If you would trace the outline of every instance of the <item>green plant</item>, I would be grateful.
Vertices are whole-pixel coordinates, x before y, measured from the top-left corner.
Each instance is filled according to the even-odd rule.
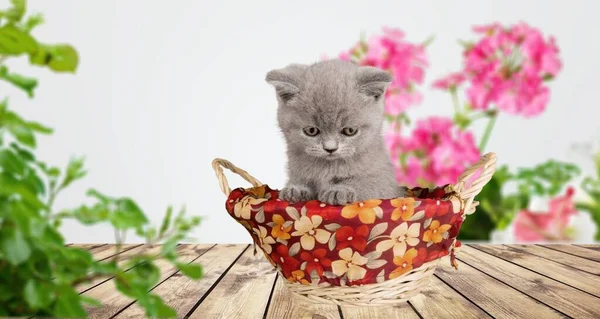
[[[550,160],[532,168],[519,168],[516,173],[511,173],[506,165],[499,167],[491,180],[476,198],[480,203],[476,214],[470,215],[465,221],[459,237],[464,240],[489,240],[491,232],[496,229],[501,230],[506,228],[520,211],[527,209],[532,198],[536,196],[545,196],[552,197],[557,196],[572,179],[580,174],[580,169],[575,165],[554,160]],[[511,186],[517,190],[513,192],[506,192]]]
[[[577,209],[588,212],[590,216],[597,226],[597,229],[595,235],[595,240],[600,241],[600,149],[593,155],[593,160],[595,165],[596,175],[594,176],[589,176],[585,177],[581,185],[582,190],[588,195],[588,199],[584,201],[578,202],[576,204]]]
[[[78,284],[102,277],[114,277],[117,289],[123,294],[135,299],[150,317],[169,317],[177,314],[156,295],[148,292],[159,281],[160,271],[155,264],[156,258],[165,258],[175,265],[183,275],[193,278],[202,277],[202,268],[198,265],[179,262],[176,247],[189,230],[200,223],[199,217],[185,218],[184,209],[174,218],[172,208],[168,209],[160,228],[151,227],[146,216],[131,198],[106,196],[95,190],[90,190],[87,194],[95,200],[94,204],[57,212],[53,212],[53,204],[57,196],[73,183],[86,175],[82,159],[75,158],[62,170],[38,159],[35,154],[37,134],[51,134],[53,130],[41,124],[24,119],[8,107],[6,98],[0,104],[0,316],[46,315],[56,317],[86,317],[85,304],[99,304],[94,300],[79,294],[75,288]],[[24,0],[12,0],[10,8],[0,12],[0,79],[9,83],[24,91],[29,97],[33,97],[38,80],[11,72],[5,63],[9,58],[27,56],[31,64],[44,67],[56,72],[74,72],[78,64],[78,53],[72,46],[65,44],[44,44],[31,35],[31,30],[42,23],[41,15],[25,16],[26,4]],[[67,218],[75,219],[85,225],[108,222],[114,227],[118,251],[127,232],[134,231],[152,244],[164,242],[159,255],[135,255],[124,263],[117,263],[117,259],[95,261],[89,252],[83,249],[67,246],[59,230],[60,222]]]

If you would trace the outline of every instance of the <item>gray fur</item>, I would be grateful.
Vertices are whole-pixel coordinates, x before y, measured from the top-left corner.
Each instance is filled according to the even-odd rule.
[[[360,67],[354,64],[338,60],[330,60],[308,65],[293,64],[284,68],[270,71],[266,77],[266,81],[275,87],[279,104],[278,111],[278,122],[287,143],[288,169],[288,184],[280,191],[280,198],[292,202],[317,199],[330,204],[339,205],[370,199],[382,199],[399,197],[404,195],[403,189],[397,185],[382,135],[382,127],[384,118],[383,105],[383,95],[392,78],[388,73],[373,67]],[[308,136],[302,130],[307,127],[317,127],[321,133],[314,137]],[[342,135],[342,130],[346,127],[359,128],[355,136]],[[331,154],[325,149],[336,150]]]

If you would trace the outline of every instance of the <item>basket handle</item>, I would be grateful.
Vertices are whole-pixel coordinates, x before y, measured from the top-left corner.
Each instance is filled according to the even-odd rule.
[[[459,177],[457,182],[454,186],[455,191],[459,194],[463,201],[464,207],[464,211],[463,216],[471,214],[475,212],[475,208],[479,203],[473,198],[480,193],[483,188],[491,179],[495,171],[497,159],[495,153],[486,153],[480,160],[470,167],[465,170]],[[479,176],[469,185],[466,185],[478,171],[482,170]]]
[[[231,189],[226,178],[224,173],[223,168],[226,168],[236,174],[240,176],[250,183],[255,187],[263,185],[259,180],[252,176],[244,170],[237,167],[229,161],[219,158],[217,158],[212,161],[212,166],[214,170],[220,185],[222,191],[227,197],[231,193]]]

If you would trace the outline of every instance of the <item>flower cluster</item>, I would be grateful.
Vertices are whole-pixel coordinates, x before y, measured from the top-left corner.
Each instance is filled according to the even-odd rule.
[[[383,35],[376,35],[371,37],[365,42],[361,41],[348,51],[340,54],[338,58],[348,61],[353,61],[361,65],[373,66],[390,72],[393,76],[393,81],[388,88],[385,97],[385,107],[386,113],[394,116],[402,113],[411,106],[419,104],[422,100],[422,96],[419,92],[415,90],[415,85],[423,83],[424,79],[425,69],[428,65],[428,61],[425,53],[425,46],[421,44],[416,44],[406,41],[404,33],[397,29],[383,28]]]
[[[433,87],[441,89],[454,89],[467,80],[469,86],[465,92],[472,108],[478,110],[487,110],[493,105],[504,112],[513,115],[521,115],[527,117],[539,115],[545,108],[548,103],[550,92],[544,81],[554,78],[561,69],[562,65],[558,55],[559,51],[554,38],[545,39],[543,35],[539,30],[524,23],[513,25],[506,27],[496,23],[495,24],[473,27],[474,32],[483,35],[475,44],[467,44],[464,53],[464,67],[461,72],[453,73],[434,82]]]
[[[451,119],[439,117],[431,117],[426,119],[417,121],[415,128],[410,136],[404,137],[391,130],[386,135],[386,142],[392,158],[395,164],[397,180],[411,186],[422,185],[444,185],[450,183],[454,183],[467,166],[477,161],[480,157],[480,153],[475,143],[474,137],[471,132],[462,131],[454,125]]]

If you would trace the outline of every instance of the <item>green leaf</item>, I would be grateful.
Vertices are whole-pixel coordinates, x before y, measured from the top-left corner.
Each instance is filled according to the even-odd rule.
[[[72,158],[68,164],[66,170],[66,175],[64,179],[59,188],[62,189],[68,186],[73,182],[84,177],[87,173],[83,168],[84,162],[84,158]]]
[[[203,275],[203,269],[201,265],[197,264],[192,264],[182,263],[176,262],[175,264],[176,266],[184,275],[193,279],[200,279]]]
[[[25,91],[30,98],[34,96],[34,89],[36,88],[38,83],[36,79],[22,76],[18,74],[10,73],[8,72],[8,68],[5,66],[0,66],[0,78],[12,84],[22,90]]]
[[[21,20],[21,19],[25,13],[26,9],[26,1],[24,0],[11,0],[12,7],[6,10],[0,12],[0,17],[4,17],[13,22],[17,22]]]
[[[175,251],[179,243],[179,241],[184,237],[178,234],[170,238],[164,243],[163,244],[161,248],[161,253],[165,258],[170,259],[174,259],[175,257]]]
[[[28,186],[28,185],[16,179],[12,175],[5,172],[1,172],[0,175],[0,194],[7,196],[11,196],[18,195],[23,199],[26,204],[34,208],[40,209],[45,208],[45,205],[41,202],[37,196]]]
[[[32,130],[39,133],[46,134],[51,134],[53,133],[53,129],[36,122],[27,122],[27,126]]]
[[[111,198],[105,195],[94,189],[89,189],[86,194],[86,195],[94,198],[101,202],[101,203],[106,205],[115,201]]]
[[[10,150],[8,149],[0,149],[0,169],[5,172],[8,172],[13,174],[22,175],[25,173],[25,169],[26,165],[22,158],[19,157]]]
[[[117,200],[116,205],[117,206],[116,211],[112,213],[109,217],[109,219],[115,228],[120,229],[137,228],[142,226],[148,223],[148,219],[134,201],[128,198],[122,198]]]
[[[67,216],[72,216],[85,225],[90,225],[94,224],[108,220],[109,215],[110,213],[107,207],[101,204],[97,204],[90,208],[85,206],[80,206],[79,208],[69,211],[61,212],[61,214],[65,214]]]
[[[169,206],[163,219],[160,229],[159,233],[159,237],[163,237],[162,236],[168,229],[170,225],[171,221],[172,214],[173,210],[172,206]]]
[[[6,24],[0,28],[0,54],[5,55],[10,55],[14,56],[28,53],[27,54],[36,52],[38,45],[34,38],[32,37],[26,32],[20,29],[13,24]]]
[[[79,62],[78,52],[71,46],[67,44],[59,44],[57,45],[40,45],[37,51],[30,55],[30,62],[35,65],[46,66],[55,71],[60,72],[75,72]]]
[[[31,255],[31,249],[29,245],[25,239],[22,232],[16,228],[3,227],[2,233],[0,239],[0,246],[3,255],[9,263],[16,266],[21,264],[27,260]]]
[[[31,308],[36,309],[42,309],[48,306],[52,301],[53,295],[51,289],[47,285],[47,283],[37,282],[33,279],[29,279],[25,285],[23,292],[25,300]]]
[[[140,304],[146,311],[146,316],[152,318],[169,318],[176,317],[177,315],[176,311],[172,308],[165,304],[163,300],[158,296],[154,294],[149,294],[146,298],[142,298],[142,300],[138,300]]]
[[[72,318],[82,318],[87,317],[87,313],[83,307],[81,298],[77,292],[73,288],[66,285],[61,285],[57,292],[55,297],[57,297],[53,311],[53,317]]]
[[[44,20],[42,15],[38,13],[39,14],[34,14],[29,16],[24,24],[24,27],[27,32],[29,32],[39,25],[43,24]]]

